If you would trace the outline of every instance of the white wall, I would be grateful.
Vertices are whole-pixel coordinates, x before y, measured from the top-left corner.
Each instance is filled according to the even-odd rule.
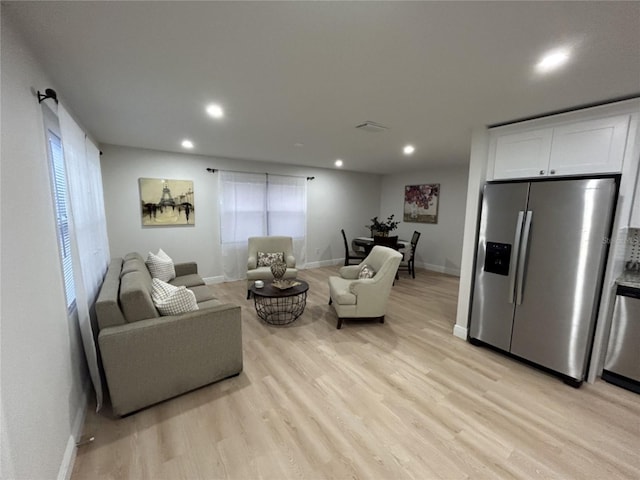
[[[161,248],[176,261],[197,261],[201,276],[213,281],[220,280],[222,275],[218,209],[218,174],[207,172],[206,168],[302,176],[315,176],[314,180],[308,181],[307,230],[307,267],[328,265],[344,259],[344,249],[340,229],[344,227],[349,237],[368,233],[364,227],[370,218],[379,214],[381,176],[377,175],[250,161],[224,159],[194,155],[156,151],[109,145],[101,145],[103,153],[101,162],[111,257],[121,256],[131,251],[138,251],[143,255]],[[142,177],[192,180],[194,184],[196,221],[194,226],[141,227],[138,179]]]
[[[47,78],[3,12],[1,30],[1,201],[1,285],[2,289],[1,318],[1,453],[0,478],[49,479],[66,475],[73,453],[73,435],[79,426],[86,403],[86,382],[85,361],[76,323],[68,322],[54,219],[54,213],[45,145],[41,110],[33,91],[55,86]]]
[[[460,271],[468,172],[468,167],[437,168],[411,173],[391,175],[383,177],[380,205],[380,217],[385,218],[394,213],[394,219],[403,221],[398,227],[397,233],[400,238],[409,240],[414,230],[421,232],[415,258],[416,266],[453,275],[459,275]],[[437,224],[403,222],[404,190],[405,185],[428,184],[440,183],[440,193]]]
[[[482,188],[486,179],[487,169],[487,158],[489,146],[489,137],[488,130],[482,126],[473,130],[468,178],[466,206],[463,219],[464,231],[464,238],[461,257],[461,272],[459,286],[456,320],[453,333],[459,338],[467,340],[468,324],[471,302],[471,293],[476,250],[476,236],[479,220]]]

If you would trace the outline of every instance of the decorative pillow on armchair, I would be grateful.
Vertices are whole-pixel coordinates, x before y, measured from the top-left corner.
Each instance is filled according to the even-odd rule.
[[[170,281],[176,277],[173,260],[160,248],[157,254],[149,253],[146,262],[145,262],[153,279],[156,278],[166,282]]]
[[[267,253],[263,252],[257,252],[257,267],[270,267],[274,262],[279,261],[284,262],[284,252]]]
[[[152,278],[152,299],[156,307],[161,315],[176,315],[187,312],[193,311],[199,309],[194,292],[183,286],[178,287],[171,285],[156,278]]]
[[[374,278],[376,272],[375,271],[372,267],[366,264],[361,267],[358,277],[360,279]]]

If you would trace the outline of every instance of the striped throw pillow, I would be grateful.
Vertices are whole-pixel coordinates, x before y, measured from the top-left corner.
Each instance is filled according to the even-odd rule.
[[[145,262],[153,279],[157,278],[163,281],[168,282],[176,277],[173,260],[161,249],[155,254],[149,252],[146,262]]]
[[[176,315],[192,311],[199,309],[195,295],[192,291],[183,286],[178,287],[171,285],[156,278],[152,279],[152,299],[160,314],[164,316],[169,315]]]

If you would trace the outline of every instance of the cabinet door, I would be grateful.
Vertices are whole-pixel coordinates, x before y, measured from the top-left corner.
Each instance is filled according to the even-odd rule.
[[[549,175],[565,175],[603,173],[617,173],[621,172],[629,122],[629,115],[618,116],[580,122],[554,128],[549,167]]]
[[[547,174],[547,169],[550,155],[552,135],[552,129],[546,129],[532,130],[520,133],[502,134],[497,133],[492,142],[491,148],[494,161],[494,179],[506,179],[536,177]]]

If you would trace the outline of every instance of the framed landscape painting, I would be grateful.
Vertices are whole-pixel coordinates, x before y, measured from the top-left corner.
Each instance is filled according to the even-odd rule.
[[[187,180],[178,180],[147,178],[139,178],[141,219],[143,226],[162,226],[195,225],[195,214],[193,181]]]
[[[403,221],[406,222],[438,224],[438,211],[440,184],[424,184],[420,185],[405,185],[404,200]]]

